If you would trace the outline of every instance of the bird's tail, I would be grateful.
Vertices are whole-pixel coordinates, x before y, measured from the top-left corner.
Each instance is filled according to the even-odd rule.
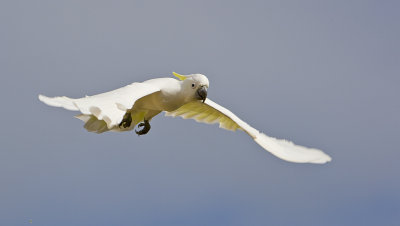
[[[48,105],[56,107],[62,107],[68,110],[75,111],[79,111],[79,109],[74,102],[74,99],[66,97],[67,96],[57,97],[49,97],[42,95],[40,95],[38,96],[39,100]]]
[[[87,115],[82,114],[75,116],[75,117],[85,122],[84,127],[87,131],[97,133],[101,133],[111,130],[109,129],[108,128],[106,122],[103,120],[98,120],[95,116],[91,115]]]

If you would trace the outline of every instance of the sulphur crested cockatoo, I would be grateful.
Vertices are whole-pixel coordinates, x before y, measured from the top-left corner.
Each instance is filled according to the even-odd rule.
[[[211,124],[219,123],[219,127],[230,131],[242,130],[250,136],[257,143],[266,150],[281,159],[292,162],[303,163],[325,163],[331,160],[329,156],[320,150],[308,148],[302,146],[296,145],[289,141],[277,139],[266,135],[260,132],[240,119],[230,111],[207,98],[207,91],[209,84],[207,77],[201,74],[182,75],[173,73],[178,79],[170,78],[158,78],[149,80],[142,82],[136,82],[121,88],[108,92],[76,99],[69,98],[64,96],[51,98],[39,94],[39,99],[43,102],[51,106],[62,107],[68,110],[79,111],[83,113],[76,116],[79,119],[85,122],[84,128],[91,132],[102,133],[108,131],[127,131],[131,130],[138,124],[139,131],[135,131],[139,135],[146,134],[150,129],[150,120],[161,112],[166,112],[166,116],[179,116],[185,119],[191,118],[199,122]]]

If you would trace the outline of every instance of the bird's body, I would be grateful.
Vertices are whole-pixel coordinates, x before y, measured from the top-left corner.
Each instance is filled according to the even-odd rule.
[[[171,78],[158,78],[149,80],[139,83],[133,83],[127,86],[108,92],[92,96],[76,99],[65,97],[58,97],[50,98],[45,96],[39,95],[39,99],[46,104],[71,110],[80,111],[82,114],[75,116],[85,122],[84,126],[88,131],[93,132],[100,133],[108,131],[116,131],[120,132],[132,130],[137,125],[144,128],[136,132],[140,135],[146,134],[150,129],[150,120],[161,112],[166,112],[166,116],[179,116],[183,118],[191,118],[197,121],[210,124],[219,123],[220,127],[232,131],[239,129],[244,131],[255,140],[255,142],[276,156],[288,161],[297,162],[324,163],[332,159],[320,150],[308,148],[296,145],[291,142],[269,137],[250,126],[227,109],[206,98],[209,85],[209,81],[204,75],[198,74],[189,75],[185,76],[174,73],[179,80]]]
[[[171,78],[159,78],[155,79],[148,80],[142,83],[153,85],[161,90],[160,91],[148,96],[143,98],[138,101],[138,107],[142,107],[146,109],[164,111],[173,111],[177,109],[183,105],[195,99],[189,98],[185,94],[185,90],[182,85],[183,81],[179,81],[175,79]]]

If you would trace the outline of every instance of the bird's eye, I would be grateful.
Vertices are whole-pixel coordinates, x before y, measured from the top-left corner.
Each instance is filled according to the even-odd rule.
[[[195,86],[195,84],[193,83],[191,85],[193,89]]]

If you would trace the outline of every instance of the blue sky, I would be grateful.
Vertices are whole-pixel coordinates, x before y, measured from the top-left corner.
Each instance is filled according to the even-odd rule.
[[[2,105],[0,122],[3,128],[0,132],[0,225],[397,225],[400,220],[400,151],[398,147],[400,136],[400,78],[399,74],[400,50],[399,1],[125,1],[33,1],[3,0],[0,4],[0,96]],[[159,116],[153,119],[151,132],[142,138],[131,132],[96,134],[85,132],[80,121],[73,118],[76,113],[45,106],[37,100],[37,95],[81,97],[111,90],[133,82],[171,75],[172,70],[182,74],[203,73],[210,79],[209,98],[231,110],[249,124],[271,136],[288,139],[303,145],[320,148],[333,157],[333,162],[324,165],[296,164],[285,162],[264,151],[243,132],[234,133],[192,121]]]

